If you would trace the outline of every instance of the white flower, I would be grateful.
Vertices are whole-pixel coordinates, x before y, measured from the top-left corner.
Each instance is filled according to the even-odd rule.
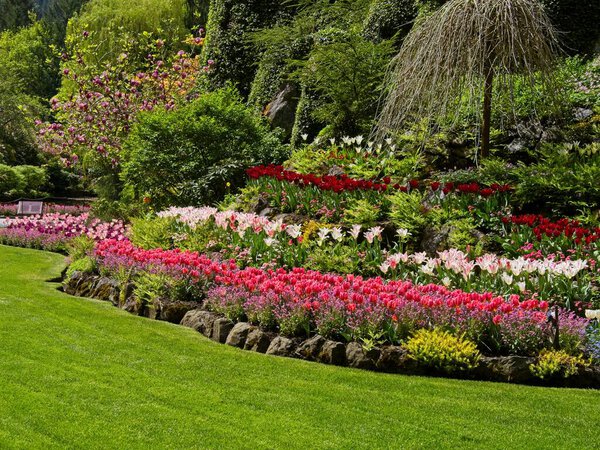
[[[390,264],[386,262],[383,262],[379,267],[381,271],[385,274],[387,273],[390,267]]]
[[[380,238],[383,230],[383,228],[378,226],[371,227],[368,231],[374,235],[374,237]]]
[[[330,138],[329,140],[332,146],[333,145],[335,144],[335,138]]]
[[[321,245],[325,240],[331,231],[330,229],[325,227],[326,228],[322,228],[318,231],[319,245]]]
[[[358,135],[360,136],[356,136],[354,139],[356,143],[356,144],[360,146],[364,138],[362,135]]]
[[[358,239],[362,226],[358,224],[354,224],[356,225],[353,225],[351,231],[349,232],[350,234],[355,240]]]
[[[392,143],[392,139],[390,138],[386,138],[385,141],[388,145],[391,145]]]
[[[308,136],[309,135],[305,133],[301,135],[301,138],[305,141],[307,140]]]
[[[344,235],[342,231],[341,227],[334,227],[332,230],[331,234],[333,239],[339,242],[343,239]]]
[[[518,282],[516,283],[521,293],[523,293],[525,291],[526,283],[524,282]]]
[[[276,239],[272,238],[265,238],[264,241],[267,246],[270,247],[276,243],[277,242]]]
[[[396,233],[402,239],[403,239],[411,235],[411,234],[407,229],[403,228],[399,228]]]
[[[511,285],[513,282],[513,276],[504,272],[501,274],[501,278],[504,283],[508,285]]]
[[[298,238],[301,234],[301,225],[295,224],[296,225],[291,225],[286,228],[286,233],[293,239],[294,239]]]
[[[451,284],[451,282],[450,278],[446,276],[447,277],[445,277],[441,280],[443,285],[447,287]]]

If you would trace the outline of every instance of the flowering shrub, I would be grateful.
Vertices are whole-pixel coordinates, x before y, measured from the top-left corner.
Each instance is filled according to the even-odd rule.
[[[552,350],[544,349],[540,354],[535,364],[530,365],[530,369],[533,374],[541,379],[546,379],[556,377],[560,377],[567,378],[578,373],[580,368],[590,365],[580,356],[573,356],[562,350]]]
[[[194,252],[177,250],[143,250],[135,247],[129,241],[105,240],[96,245],[96,258],[101,269],[113,273],[125,270],[131,273],[142,271],[161,272],[190,283],[216,287],[209,292],[209,306],[236,318],[245,317],[266,328],[275,326],[283,333],[291,334],[306,333],[315,330],[328,336],[360,341],[371,339],[375,331],[381,332],[382,338],[390,342],[397,342],[420,328],[441,327],[457,335],[463,335],[478,342],[484,348],[494,348],[499,351],[509,351],[511,347],[495,337],[504,333],[506,339],[512,335],[519,337],[510,327],[511,321],[523,321],[540,337],[524,346],[512,346],[521,352],[529,353],[545,346],[549,342],[550,332],[546,319],[547,303],[532,299],[520,302],[517,296],[505,298],[488,293],[468,293],[450,290],[440,285],[417,285],[407,281],[385,281],[380,278],[364,278],[352,275],[343,276],[316,272],[298,268],[289,271],[253,268],[239,269],[233,260],[220,262]],[[571,327],[564,327],[564,333],[572,333],[575,339],[587,325],[587,321],[582,319]]]
[[[52,251],[65,251],[69,242],[76,237],[84,235],[96,241],[107,239],[124,240],[127,228],[122,221],[103,222],[98,219],[90,219],[88,212],[77,216],[66,214],[53,213],[40,216],[39,215],[21,218],[9,219],[7,228],[0,228],[0,243],[42,249]]]
[[[449,373],[474,369],[479,364],[480,354],[475,343],[455,336],[445,331],[438,329],[429,330],[425,329],[420,329],[410,338],[406,344],[407,351],[410,358],[416,361],[421,365],[444,371]]]

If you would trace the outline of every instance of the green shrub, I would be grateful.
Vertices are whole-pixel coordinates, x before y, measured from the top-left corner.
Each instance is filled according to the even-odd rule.
[[[321,102],[310,112],[316,120],[328,125],[328,132],[331,136],[354,135],[369,132],[372,126],[386,68],[391,56],[393,47],[389,40],[376,43],[369,41],[358,33],[335,28],[329,28],[315,36],[317,44],[310,53],[307,61],[297,61],[300,68],[296,73],[302,84],[319,95]]]
[[[374,225],[378,220],[381,214],[381,210],[379,206],[371,204],[367,199],[358,199],[349,201],[348,207],[344,211],[342,218],[343,222],[349,225],[360,224],[369,227]]]
[[[328,246],[323,247],[312,247],[305,263],[305,267],[309,269],[326,273],[331,272],[342,274],[349,274],[354,273],[358,270],[359,260],[356,256],[356,251],[349,247],[341,246],[332,247]]]
[[[82,235],[69,240],[66,246],[69,257],[73,262],[91,255],[95,247],[95,241],[91,238],[85,235]]]
[[[409,32],[413,21],[417,15],[417,11],[414,0],[374,0],[371,4],[369,12],[365,20],[363,33],[368,39],[376,41],[383,39],[389,39],[398,34],[403,37]]]
[[[569,354],[563,350],[552,350],[544,349],[539,355],[536,363],[530,365],[530,369],[532,374],[541,379],[561,378],[567,378],[578,373],[580,368],[586,367],[590,364],[580,356],[574,356]]]
[[[390,203],[390,218],[393,224],[398,228],[402,228],[406,229],[414,236],[420,234],[423,228],[427,223],[427,218],[424,213],[424,208],[422,204],[423,198],[423,194],[417,191],[407,193],[399,191],[387,197]]]
[[[86,273],[94,273],[97,268],[96,260],[90,256],[86,256],[75,260],[69,265],[66,274],[69,279],[75,271]]]
[[[136,218],[132,219],[131,240],[133,244],[144,249],[151,249],[158,248],[169,249],[174,247],[174,237],[177,232],[176,221],[172,218],[147,217],[145,218]]]
[[[445,331],[438,329],[429,330],[425,329],[420,329],[414,333],[405,345],[409,357],[423,366],[443,371],[449,373],[474,369],[479,364],[480,354],[477,349],[476,344],[468,340],[457,337]]]
[[[15,166],[14,170],[22,177],[23,183],[20,189],[19,195],[37,197],[45,195],[43,191],[47,186],[48,180],[48,174],[44,168],[30,165],[22,165],[20,166]]]
[[[153,207],[157,209],[175,205],[201,205],[214,203],[222,199],[226,193],[243,185],[245,178],[244,170],[252,165],[279,162],[284,158],[285,152],[279,140],[253,112],[242,103],[233,89],[224,89],[203,95],[193,102],[174,111],[157,111],[142,115],[125,144],[126,156],[123,173],[123,178],[132,191],[135,199],[149,198]]]
[[[24,181],[22,176],[12,167],[0,164],[0,196],[5,196],[12,190],[19,189],[23,185]]]

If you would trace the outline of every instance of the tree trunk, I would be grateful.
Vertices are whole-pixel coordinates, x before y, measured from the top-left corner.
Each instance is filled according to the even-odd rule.
[[[484,158],[489,156],[490,144],[491,108],[493,89],[493,71],[488,68],[485,80],[484,91],[483,114],[483,118],[481,134],[481,157]]]

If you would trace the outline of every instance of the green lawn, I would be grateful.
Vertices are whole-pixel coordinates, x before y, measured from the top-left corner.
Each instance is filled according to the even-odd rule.
[[[372,373],[256,354],[213,343],[190,329],[131,316],[103,302],[70,297],[56,290],[57,284],[43,281],[59,275],[64,263],[60,255],[0,246],[0,448],[342,448],[599,448],[600,392],[593,391],[545,388]]]

